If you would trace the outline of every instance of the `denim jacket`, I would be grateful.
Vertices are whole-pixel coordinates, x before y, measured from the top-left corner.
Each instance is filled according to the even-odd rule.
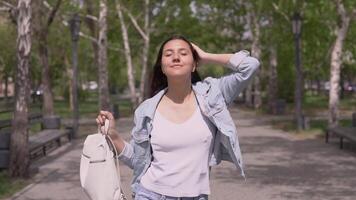
[[[249,56],[249,51],[243,50],[234,54],[230,59],[226,66],[233,70],[233,73],[219,78],[208,77],[201,81],[197,82],[192,85],[192,89],[196,97],[199,107],[202,112],[216,127],[216,133],[213,134],[212,149],[209,166],[213,166],[219,164],[223,159],[234,163],[236,167],[240,168],[242,177],[245,177],[240,148],[235,125],[227,107],[231,103],[235,100],[237,96],[247,85],[251,81],[253,76],[260,65],[258,60]],[[131,133],[132,137],[130,143],[125,142],[125,147],[118,157],[123,162],[133,170],[133,174],[132,189],[134,194],[141,178],[147,170],[150,165],[152,159],[150,141],[150,135],[152,128],[152,122],[157,106],[167,89],[166,87],[151,98],[146,100],[139,105],[134,114],[134,126]]]

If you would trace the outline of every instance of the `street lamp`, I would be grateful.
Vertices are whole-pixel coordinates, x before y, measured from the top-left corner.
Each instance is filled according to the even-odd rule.
[[[295,37],[297,37],[295,36],[299,37],[301,33],[301,24],[302,20],[300,14],[297,12],[295,12],[292,18],[292,30]]]
[[[299,131],[303,129],[305,129],[306,124],[302,113],[302,109],[303,91],[302,93],[303,87],[303,75],[301,63],[301,37],[302,19],[299,13],[295,12],[292,18],[292,30],[294,35],[295,47],[295,62],[296,72],[295,93],[295,115],[297,126],[297,130]]]
[[[77,91],[78,87],[77,83],[78,71],[78,57],[77,44],[79,39],[80,25],[80,19],[77,13],[75,13],[69,21],[71,34],[72,42],[72,93],[73,113],[73,128],[72,137],[76,137],[77,136],[78,126],[79,113],[78,104],[78,93]]]

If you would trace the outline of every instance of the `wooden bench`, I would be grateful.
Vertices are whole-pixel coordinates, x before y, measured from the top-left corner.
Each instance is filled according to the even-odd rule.
[[[45,156],[47,155],[48,151],[57,147],[60,147],[62,143],[61,139],[64,137],[68,138],[68,141],[72,140],[71,139],[71,130],[69,129],[45,129],[30,137],[29,138],[29,143],[30,159],[34,159],[37,158],[42,155]]]
[[[356,143],[356,112],[353,112],[352,115],[352,127],[340,127],[328,128],[326,131],[325,138],[325,142],[328,143],[329,139],[329,138],[331,134],[339,137],[340,139],[340,149],[343,149],[343,142],[344,138]]]
[[[343,142],[344,138],[345,138],[351,141],[356,143],[356,127],[337,127],[333,128],[329,128],[326,132],[326,142],[327,144],[331,133],[339,137],[340,139],[340,149],[343,149]]]
[[[72,137],[72,133],[73,129],[70,127],[66,127],[59,129],[43,129],[43,117],[41,113],[30,113],[28,117],[30,126],[33,126],[37,124],[41,124],[41,130],[35,130],[35,134],[29,136],[29,143],[30,159],[32,160],[37,158],[43,155],[44,157],[51,150],[62,145],[62,138],[67,138],[68,141],[70,141]],[[4,120],[0,120],[0,168],[7,168],[9,159],[9,154],[10,140],[12,121],[11,119],[6,119]]]

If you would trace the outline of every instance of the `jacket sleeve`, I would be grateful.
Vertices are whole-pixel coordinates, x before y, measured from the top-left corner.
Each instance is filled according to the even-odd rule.
[[[124,163],[126,165],[132,169],[133,169],[134,164],[133,160],[134,150],[133,151],[134,140],[132,139],[128,142],[124,141],[125,145],[123,150],[122,151],[118,156],[118,159]],[[133,132],[136,126],[137,120],[136,114],[135,112],[134,119],[134,127],[132,130]]]
[[[228,75],[222,77],[218,79],[218,84],[221,92],[225,100],[225,103],[228,105],[235,100],[238,94],[243,91],[243,90],[252,80],[255,73],[258,69],[260,65],[259,61],[255,58],[250,56],[250,52],[243,50],[236,53],[231,57],[226,66],[234,71],[234,72]]]

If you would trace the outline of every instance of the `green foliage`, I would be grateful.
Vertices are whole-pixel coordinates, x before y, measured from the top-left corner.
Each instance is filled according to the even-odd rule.
[[[248,36],[247,16],[254,14],[261,26],[261,35],[260,40],[262,53],[261,59],[263,75],[262,79],[263,87],[265,91],[268,79],[267,72],[269,68],[269,48],[273,45],[277,48],[278,74],[278,98],[283,98],[293,103],[295,82],[295,50],[292,30],[291,17],[296,10],[302,14],[303,21],[302,28],[302,62],[306,79],[325,81],[329,80],[330,58],[330,50],[335,39],[334,30],[339,20],[334,2],[322,0],[308,1],[288,1],[278,0],[266,1],[260,0],[244,1],[226,0],[228,1],[213,0],[209,1],[199,0],[190,1],[186,0],[172,1],[150,0],[151,17],[151,32],[148,71],[150,71],[155,61],[158,49],[163,40],[174,34],[183,34],[207,52],[235,52],[241,49],[250,49],[252,41]],[[48,42],[51,82],[55,96],[68,98],[69,79],[67,70],[71,68],[72,52],[72,42],[69,27],[62,25],[76,12],[82,15],[81,32],[90,36],[90,31],[85,20],[87,1],[81,7],[73,1],[62,1],[59,11],[49,30]],[[108,54],[109,85],[111,93],[122,93],[128,85],[126,63],[124,55],[120,25],[115,7],[115,1],[108,1],[108,41],[109,45]],[[16,27],[10,21],[6,15],[0,15],[0,78],[6,73],[13,75],[16,64]],[[79,78],[79,85],[92,81],[97,81],[97,68],[91,40],[81,37],[79,41]],[[356,63],[355,59],[356,51],[356,31],[355,20],[352,20],[344,45],[344,62],[342,70],[342,79],[347,82],[355,82],[356,72]],[[142,61],[141,59],[143,39],[130,20],[126,12],[122,12],[128,28],[131,51],[135,70],[136,87],[140,81]],[[38,53],[38,41],[33,40],[30,71],[32,87],[39,87],[41,80],[41,68]],[[143,12],[144,8],[143,1],[121,0],[122,5],[133,14],[142,29],[144,22]],[[203,66],[199,71],[203,77],[210,76],[217,77],[230,72],[221,66]],[[349,0],[344,0],[346,9],[349,13],[355,6],[355,1]],[[99,11],[99,2],[92,0],[94,16],[98,17]],[[55,5],[56,0],[48,0],[51,6]],[[86,98],[86,93],[80,93],[82,99]],[[48,9],[44,7],[44,13],[48,16]]]
[[[12,48],[16,46],[16,30],[14,26],[7,20],[1,20],[0,23],[0,78],[1,80],[6,73],[9,76],[13,75],[16,64],[16,48]]]
[[[7,171],[0,171],[0,199],[2,199],[10,196],[27,185],[28,183],[28,181],[21,179],[11,179],[8,175]]]

